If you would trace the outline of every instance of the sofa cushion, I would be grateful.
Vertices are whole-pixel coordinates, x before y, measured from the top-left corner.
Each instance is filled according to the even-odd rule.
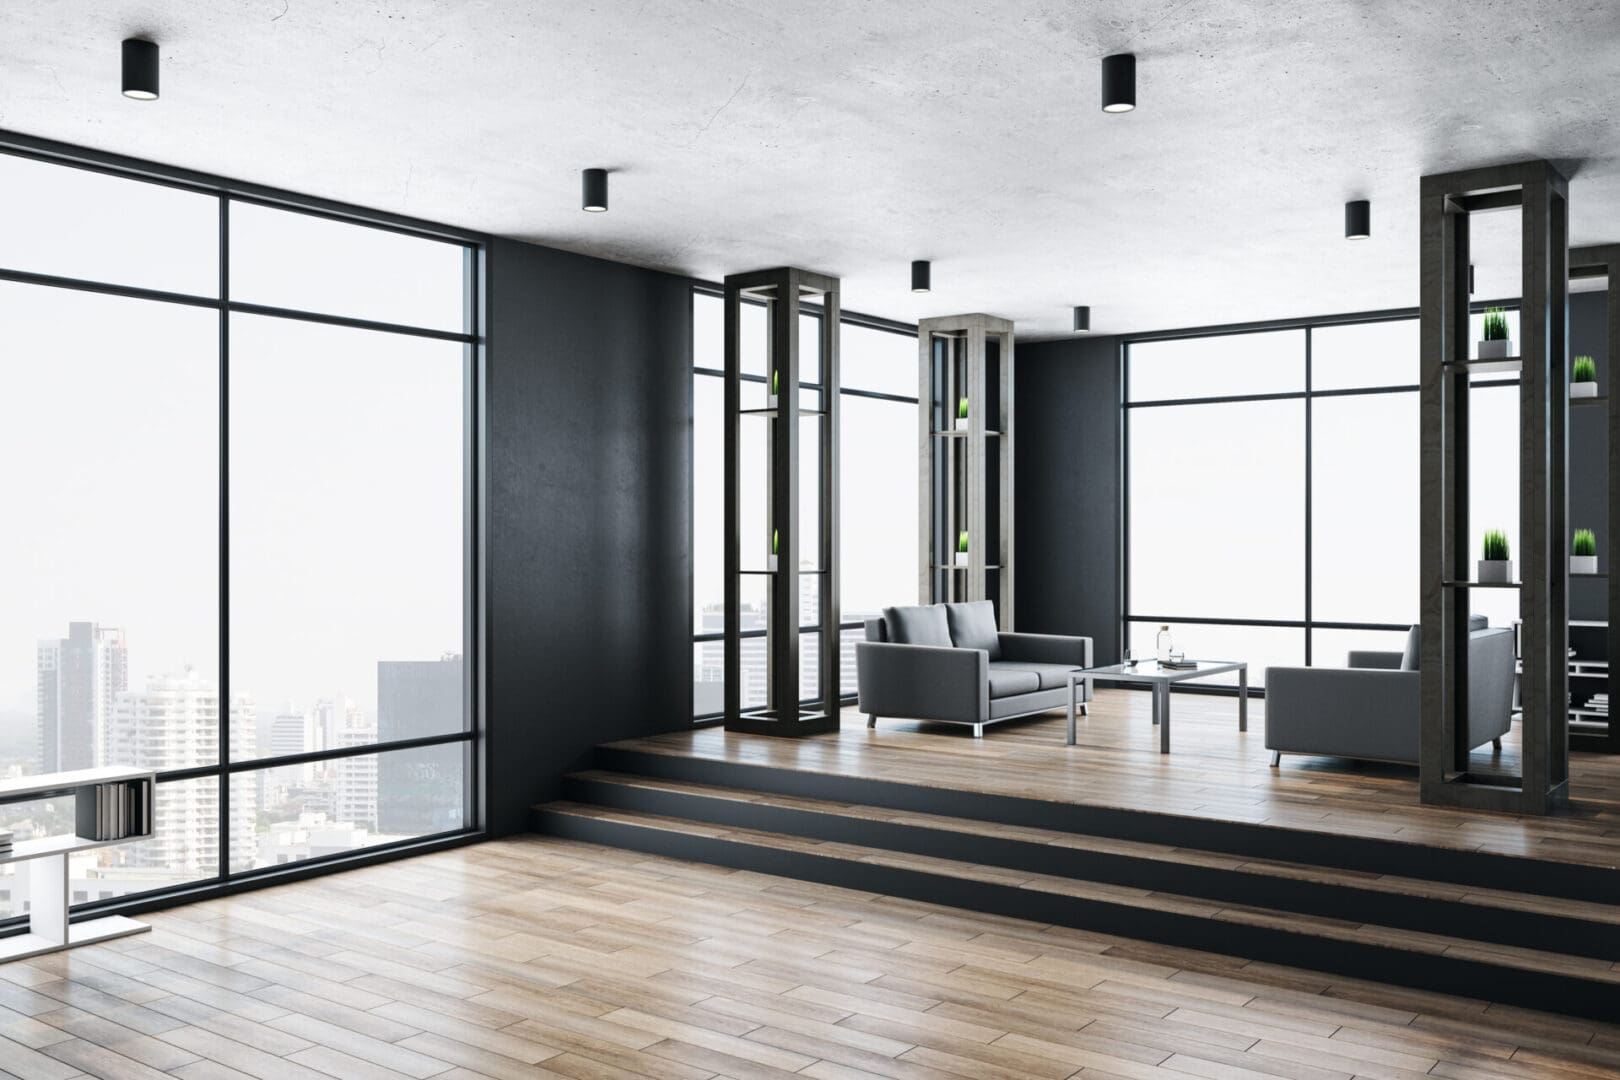
[[[1035,674],[1039,681],[1038,690],[1066,689],[1068,675],[1077,665],[1058,664],[1005,660],[993,661],[988,665],[993,676],[996,671],[1021,671]]]
[[[994,606],[990,600],[971,602],[946,604],[947,621],[952,642],[958,648],[987,650],[991,662],[1000,659],[1001,652]]]
[[[941,605],[886,607],[883,612],[888,640],[893,643],[944,647],[952,646],[945,608]]]
[[[1409,630],[1401,658],[1400,670],[1411,671],[1419,670],[1420,640],[1420,625],[1413,625]],[[1468,621],[1468,628],[1471,633],[1488,628],[1488,618],[1480,614],[1470,614]]]
[[[990,698],[997,699],[1022,694],[1035,692],[1040,689],[1040,676],[1035,672],[1019,668],[998,666],[990,669],[988,673]]]

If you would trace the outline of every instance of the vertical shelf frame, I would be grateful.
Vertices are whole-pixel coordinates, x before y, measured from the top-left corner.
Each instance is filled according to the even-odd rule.
[[[1572,749],[1620,754],[1620,725],[1616,724],[1613,711],[1615,690],[1613,674],[1620,650],[1620,561],[1620,469],[1615,463],[1620,441],[1620,394],[1616,393],[1615,375],[1620,369],[1620,244],[1572,248],[1569,253],[1571,277],[1607,278],[1607,356],[1605,360],[1604,391],[1606,398],[1608,475],[1607,480],[1607,534],[1604,538],[1604,562],[1600,569],[1607,572],[1607,606],[1606,655],[1610,673],[1605,682],[1611,710],[1606,734],[1570,733]]]
[[[1536,160],[1511,165],[1427,176],[1421,182],[1421,682],[1420,779],[1424,803],[1525,814],[1547,814],[1568,803],[1568,537],[1567,532],[1568,182],[1548,161]],[[1469,450],[1470,312],[1467,275],[1471,214],[1514,208],[1522,210],[1522,246],[1520,424],[1520,613],[1522,624],[1521,727],[1523,763],[1519,778],[1470,770],[1467,722],[1469,684],[1467,643],[1471,588],[1468,454]]]
[[[780,736],[801,736],[838,730],[840,719],[839,387],[840,285],[838,278],[790,267],[727,276],[724,283],[725,391],[725,688],[724,727],[729,731]],[[745,302],[763,303],[767,314],[767,381],[774,371],[779,385],[775,410],[748,409],[769,424],[768,510],[771,531],[781,539],[774,571],[765,572],[769,583],[766,640],[767,706],[744,709],[741,694],[741,590],[743,574],[762,572],[742,565],[743,529],[761,529],[765,523],[742,521],[742,309]],[[800,519],[800,421],[805,415],[819,418],[819,532],[813,541],[818,557],[818,697],[811,709],[802,706],[800,691]],[[820,304],[822,321],[818,337],[820,398],[818,410],[801,408],[800,317],[804,301]]]
[[[1014,324],[1009,320],[978,313],[926,319],[919,321],[919,597],[925,602],[939,603],[989,599],[995,601],[1000,629],[1014,629],[1014,479],[1015,475],[1014,402]],[[956,566],[957,538],[962,531],[969,533],[968,565]],[[968,429],[960,432],[955,427],[958,400],[968,398]]]

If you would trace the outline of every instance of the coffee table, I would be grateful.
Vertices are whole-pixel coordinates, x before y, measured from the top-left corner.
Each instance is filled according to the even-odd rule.
[[[1153,722],[1160,730],[1160,753],[1170,752],[1170,691],[1172,684],[1234,671],[1238,672],[1238,731],[1247,731],[1247,663],[1234,661],[1196,661],[1196,666],[1189,668],[1163,668],[1154,659],[1134,662],[1075,669],[1068,673],[1069,696],[1067,726],[1067,746],[1076,744],[1076,705],[1078,684],[1095,680],[1116,683],[1150,685],[1153,695]]]

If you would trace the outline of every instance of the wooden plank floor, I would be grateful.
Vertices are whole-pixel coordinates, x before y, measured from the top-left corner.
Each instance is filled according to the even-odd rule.
[[[0,966],[0,1075],[33,1078],[371,1078],[632,1078],[806,1077],[821,1080],[1216,1078],[1585,1078],[1620,1075],[1620,1028],[1080,932],[566,841],[522,836],[168,910],[152,916],[153,933]]]
[[[846,710],[840,733],[789,740],[736,735],[711,727],[613,744],[654,752],[1015,796],[1126,808],[1517,855],[1608,867],[1620,866],[1620,756],[1572,754],[1572,806],[1568,813],[1540,818],[1421,806],[1415,767],[1285,755],[1280,769],[1272,769],[1264,745],[1264,702],[1251,700],[1248,732],[1237,732],[1235,700],[1208,694],[1173,695],[1172,754],[1160,755],[1150,712],[1150,694],[1099,688],[1090,716],[1079,721],[1078,746],[1066,747],[1062,712],[993,726],[977,741],[963,727],[885,720],[871,731],[853,708]],[[1501,763],[1517,768],[1517,728],[1504,741]]]

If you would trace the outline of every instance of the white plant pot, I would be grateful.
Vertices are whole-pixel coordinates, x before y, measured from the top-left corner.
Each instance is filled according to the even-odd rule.
[[[954,565],[958,567],[967,567],[969,564],[969,553],[959,551],[954,553]]]
[[[1598,573],[1597,556],[1570,556],[1569,563],[1569,570],[1571,574],[1594,574]]]
[[[1518,356],[1514,343],[1511,339],[1498,339],[1496,340],[1483,340],[1478,342],[1477,359],[1502,359]]]
[[[767,570],[774,573],[778,567],[778,556],[774,554],[766,556]]]
[[[1597,383],[1590,381],[1572,382],[1570,386],[1569,395],[1571,399],[1593,398],[1597,397]]]
[[[956,417],[954,423],[954,429],[958,431],[968,431],[970,422],[968,418],[960,417]]]
[[[766,409],[776,409],[778,406],[778,395],[774,394],[767,394],[766,405]]]
[[[1477,582],[1482,583],[1511,583],[1513,579],[1512,574],[1512,560],[1478,560]]]

